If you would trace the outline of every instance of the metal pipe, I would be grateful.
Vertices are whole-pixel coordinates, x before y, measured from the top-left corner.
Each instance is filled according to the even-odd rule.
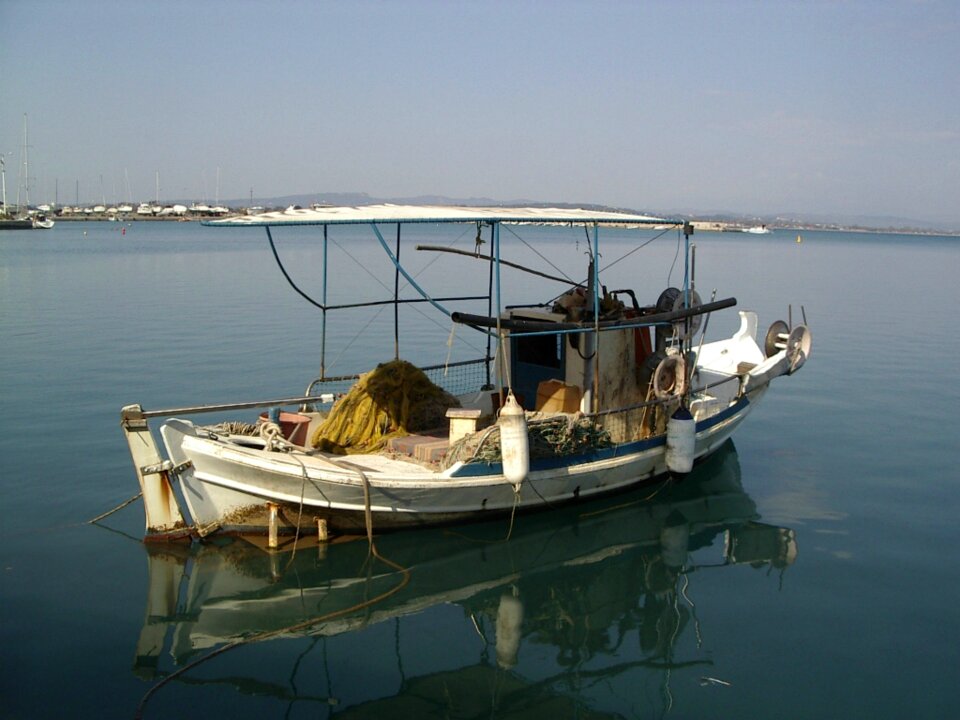
[[[688,317],[707,313],[731,307],[737,304],[736,298],[729,298],[688,308],[660,313],[629,319],[601,321],[589,324],[570,322],[551,322],[516,319],[501,321],[497,318],[481,316],[458,312],[452,313],[451,318],[454,322],[481,327],[495,327],[499,325],[508,330],[539,332],[578,331],[589,331],[594,324],[601,330],[648,326],[669,323]]]
[[[471,300],[482,300],[488,297],[484,295],[478,296],[455,296],[432,298],[411,298],[382,300],[334,305],[328,305],[321,309],[334,310],[349,309],[398,304],[409,304],[431,302],[434,300],[441,302]]]
[[[551,280],[564,283],[565,285],[582,286],[572,282],[567,278],[562,278],[538,271],[510,261],[500,260],[501,264],[524,272]],[[476,253],[454,248],[450,248],[441,246],[425,245],[417,245],[415,250],[422,251],[443,252],[460,255],[476,259],[478,258]],[[481,259],[487,260],[481,256]]]
[[[199,414],[235,410],[249,409],[285,405],[295,405],[314,402],[323,402],[325,398],[321,395],[314,396],[299,396],[295,397],[261,401],[206,405],[147,411],[140,411],[139,416],[145,419],[149,418],[179,415]],[[128,419],[129,415],[125,413],[121,417]]]

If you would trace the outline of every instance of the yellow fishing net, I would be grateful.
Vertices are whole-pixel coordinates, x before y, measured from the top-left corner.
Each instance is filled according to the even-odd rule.
[[[446,409],[460,406],[457,399],[433,383],[420,369],[402,359],[381,364],[372,371],[362,376],[349,392],[337,401],[329,415],[313,434],[312,443],[317,449],[340,454],[378,451],[390,438],[441,427],[446,424]]]

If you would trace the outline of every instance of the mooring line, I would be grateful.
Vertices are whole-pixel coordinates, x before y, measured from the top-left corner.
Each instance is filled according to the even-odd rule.
[[[111,515],[129,505],[142,496],[142,492],[138,492],[138,493],[114,508],[86,522],[86,524],[95,524],[99,521]]]

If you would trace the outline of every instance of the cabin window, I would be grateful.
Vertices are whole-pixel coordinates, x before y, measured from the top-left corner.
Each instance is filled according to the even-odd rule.
[[[521,363],[530,364],[545,367],[559,369],[562,365],[562,336],[556,335],[544,335],[542,336],[521,337],[515,338],[516,360]]]

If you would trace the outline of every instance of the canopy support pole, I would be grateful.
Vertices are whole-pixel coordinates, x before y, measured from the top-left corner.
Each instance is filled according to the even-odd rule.
[[[321,341],[321,348],[320,379],[325,379],[325,356],[327,313],[328,267],[328,225],[323,225],[323,245],[322,300]]]
[[[594,222],[593,231],[593,257],[592,261],[593,275],[594,334],[593,370],[592,397],[591,412],[596,413],[599,409],[599,402],[600,346],[599,324],[600,302],[599,261],[599,225]]]
[[[491,224],[490,231],[490,248],[489,261],[488,284],[488,316],[492,316],[493,291],[494,269],[494,229]],[[491,363],[490,363],[492,339],[491,335],[487,332],[487,341],[485,367],[486,371],[486,383],[487,387],[491,387]]]
[[[398,302],[399,290],[399,264],[395,270],[394,297],[394,335],[395,359],[399,361],[399,306]],[[397,223],[396,238],[396,257],[399,263],[400,255],[401,223]]]
[[[512,391],[511,380],[511,375],[507,356],[508,350],[504,341],[504,336],[502,326],[500,249],[500,225],[496,221],[493,225],[493,254],[495,259],[494,264],[494,289],[496,310],[498,353],[498,390],[500,394],[500,408],[505,404],[503,389],[504,379],[509,390]]]

